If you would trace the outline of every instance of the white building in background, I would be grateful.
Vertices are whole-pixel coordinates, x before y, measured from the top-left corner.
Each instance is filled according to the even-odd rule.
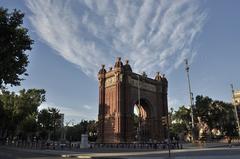
[[[234,103],[238,105],[240,105],[240,90],[236,91],[234,93],[235,100]]]

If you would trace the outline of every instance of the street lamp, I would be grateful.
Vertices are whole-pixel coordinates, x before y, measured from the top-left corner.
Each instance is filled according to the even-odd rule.
[[[192,137],[194,142],[195,141],[195,137],[194,128],[195,128],[194,124],[194,120],[193,107],[193,94],[191,90],[190,80],[189,75],[189,69],[190,69],[188,64],[188,60],[186,59],[185,58],[185,62],[186,66],[185,68],[187,75],[188,84],[189,92],[190,102],[191,118],[192,130],[191,128],[192,132]]]
[[[139,117],[138,126],[138,130],[137,133],[139,142],[141,139],[140,135],[141,133],[141,113],[140,106],[141,108],[140,99],[140,79],[139,78],[140,78],[138,74],[137,78],[138,77],[138,106],[137,104],[138,110],[138,119]]]

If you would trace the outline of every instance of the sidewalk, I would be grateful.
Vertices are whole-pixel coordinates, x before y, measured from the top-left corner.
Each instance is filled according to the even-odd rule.
[[[73,157],[80,158],[97,158],[101,157],[122,158],[140,158],[144,158],[146,157],[144,156],[149,156],[145,158],[155,158],[157,157],[150,157],[153,156],[167,156],[168,152],[168,150],[164,150],[142,149],[94,149],[79,149],[78,151],[52,150],[45,150],[29,149],[10,147],[6,146],[2,146],[1,148],[12,149],[16,151],[22,151],[35,153],[42,154],[53,155],[65,158]],[[211,150],[218,149],[223,150],[229,147],[228,146],[228,145],[224,143],[215,143],[195,144],[189,143],[183,145],[183,149],[178,149],[172,150],[173,153],[186,152],[194,152],[202,150],[206,151]],[[184,159],[181,157],[175,157],[175,159]],[[191,157],[191,159],[198,159],[195,157]],[[220,155],[217,159],[222,159]],[[185,159],[189,159],[186,156]],[[235,146],[235,148],[240,148]],[[238,158],[240,158],[239,155]],[[208,158],[211,159],[213,158]]]
[[[185,149],[171,150],[171,154],[175,157],[168,157],[168,150],[147,151],[143,152],[126,152],[98,153],[90,153],[74,154],[62,155],[62,157],[68,157],[83,158],[81,159],[88,158],[107,158],[134,159],[158,159],[203,159],[201,158],[208,159],[217,159],[215,158],[222,159],[238,159],[240,158],[240,154],[238,155],[223,155],[225,156],[215,154],[214,156],[212,155],[206,155],[202,156],[202,154],[198,152],[203,152],[206,153],[207,151],[218,150],[222,151],[223,152],[227,150],[229,148],[223,147],[219,147],[221,148],[198,148],[194,149],[194,148],[189,149]],[[185,157],[176,155],[181,153],[189,154],[185,156],[183,156]],[[198,156],[194,156],[190,155],[196,153],[197,151],[199,154]],[[230,150],[239,149],[239,147],[233,147],[235,148],[231,148]]]
[[[229,144],[228,143],[220,142],[208,142],[204,143],[184,143],[183,145],[183,149],[190,149],[205,148],[212,148],[225,147],[229,147]],[[233,143],[231,144],[233,147],[240,146],[240,143],[238,142]]]
[[[167,157],[129,157],[126,159],[239,159],[240,157],[240,156],[203,156],[205,157],[199,156],[187,156],[183,157],[169,157],[171,158]]]
[[[205,148],[209,148],[224,147],[228,147],[228,144],[226,143],[201,143],[203,144],[199,143],[186,143],[184,144],[183,145],[183,149],[190,149]],[[233,145],[235,145],[234,143]]]

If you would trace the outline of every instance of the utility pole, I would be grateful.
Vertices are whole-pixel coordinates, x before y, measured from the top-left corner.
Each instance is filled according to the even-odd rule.
[[[191,90],[191,87],[189,75],[189,69],[190,69],[188,64],[188,60],[186,59],[185,58],[185,62],[186,66],[185,69],[187,74],[188,86],[189,90],[190,104],[191,115],[192,127],[192,135],[193,141],[195,141],[195,137],[194,128],[195,128],[194,124],[194,120],[193,107],[193,94]]]
[[[168,141],[168,156],[171,157],[171,148],[172,144],[171,146],[170,133],[170,125],[169,114],[168,112],[166,116],[167,120],[167,127]]]
[[[170,122],[169,113],[168,113],[164,116],[162,116],[161,120],[162,118],[162,125],[166,128],[167,132],[167,141],[168,151],[168,155],[170,158],[171,154],[171,147],[170,132]]]
[[[139,117],[138,116],[139,120],[138,125],[139,126],[138,131],[138,140],[141,141],[141,136],[140,138],[141,130],[141,112],[140,107],[141,109],[140,98],[140,78],[138,74],[137,78],[138,76],[138,106],[137,104],[138,109],[138,113]]]
[[[240,128],[239,119],[237,111],[237,106],[235,98],[233,84],[231,84],[232,93],[233,103],[235,115],[236,120],[238,129],[238,134],[240,137]]]
[[[141,107],[140,102],[140,79],[139,78],[140,78],[138,74],[137,78],[138,77],[138,105],[140,110],[140,105]]]

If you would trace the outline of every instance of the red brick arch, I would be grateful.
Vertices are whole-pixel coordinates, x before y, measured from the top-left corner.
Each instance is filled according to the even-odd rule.
[[[157,73],[155,79],[148,78],[146,74],[140,75],[133,72],[130,66],[127,61],[125,65],[123,65],[119,57],[115,64],[113,70],[112,68],[108,71],[105,70],[104,65],[100,70],[98,74],[99,84],[99,113],[98,118],[99,122],[98,137],[98,142],[107,143],[129,142],[133,142],[135,139],[135,132],[133,129],[133,109],[135,104],[138,104],[138,99],[139,91],[140,89],[140,103],[143,107],[147,114],[147,122],[149,133],[147,139],[150,139],[160,141],[166,138],[166,129],[162,126],[161,121],[161,117],[167,114],[167,91],[168,83],[165,77]]]

